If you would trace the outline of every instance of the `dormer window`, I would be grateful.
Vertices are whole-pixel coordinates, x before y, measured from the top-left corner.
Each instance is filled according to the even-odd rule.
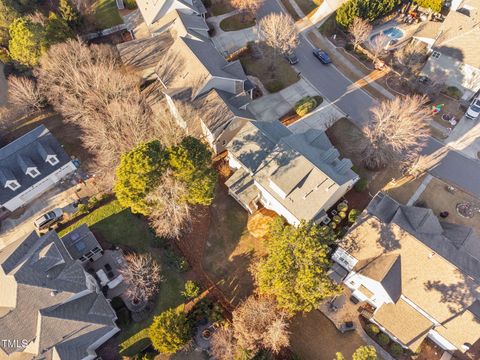
[[[59,161],[57,157],[58,156],[53,155],[49,155],[46,160],[48,162],[53,166],[59,163]]]
[[[7,187],[14,191],[18,189],[20,186],[20,185],[17,181],[13,180],[12,181],[8,181],[5,185],[5,187]]]
[[[27,168],[26,174],[27,174],[33,178],[34,178],[41,174],[40,173],[37,168],[29,168],[28,170]]]

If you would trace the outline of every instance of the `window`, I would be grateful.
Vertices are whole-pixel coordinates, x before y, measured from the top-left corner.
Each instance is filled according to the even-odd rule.
[[[47,158],[47,160],[52,166],[56,165],[59,161],[57,157],[58,156],[53,155],[49,155]]]
[[[436,51],[433,51],[432,55],[431,56],[432,58],[437,59],[441,56],[441,53]]]
[[[40,173],[36,168],[31,168],[27,170],[27,174],[31,176],[33,178],[34,178],[41,174]]]
[[[7,182],[6,186],[7,186],[12,190],[14,191],[20,187],[20,184],[16,181],[9,181],[11,182]]]

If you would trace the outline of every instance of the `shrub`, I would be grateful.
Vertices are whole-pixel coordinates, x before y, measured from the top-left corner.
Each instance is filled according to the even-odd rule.
[[[367,189],[368,185],[368,179],[364,178],[361,178],[355,183],[354,188],[357,192],[363,192]]]
[[[227,179],[232,175],[232,170],[229,165],[227,161],[222,161],[224,162],[221,162],[217,169],[219,173],[222,178]]]
[[[403,350],[402,346],[397,343],[393,342],[392,343],[390,346],[390,352],[392,356],[397,357],[402,355],[403,354]]]
[[[346,212],[342,211],[341,210],[338,214],[338,215],[341,219],[345,219],[346,217]]]
[[[339,224],[342,220],[342,218],[338,215],[333,216],[333,219],[332,219],[334,223]]]
[[[200,291],[200,287],[194,282],[192,280],[188,280],[185,284],[184,290],[181,292],[182,296],[183,296],[187,299],[195,298],[199,295]]]
[[[390,343],[390,339],[386,334],[382,333],[381,333],[379,335],[378,333],[377,339],[378,343],[382,346],[385,346],[389,344]]]
[[[366,332],[372,337],[374,337],[380,333],[380,330],[377,325],[373,324],[368,324],[366,328]]]
[[[154,317],[153,322],[149,329],[149,336],[152,342],[153,347],[158,351],[165,354],[171,354],[176,352],[183,348],[187,343],[190,337],[190,326],[184,313],[175,311],[175,309],[169,309],[159,315]]]
[[[330,229],[335,229],[337,228],[337,224],[333,221],[332,220],[329,224],[329,226],[332,228]]]
[[[463,94],[461,90],[454,86],[449,86],[448,88],[447,86],[446,93],[447,95],[456,99],[460,99],[461,98]]]
[[[351,209],[348,216],[348,220],[350,223],[354,223],[356,220],[359,214],[359,211],[356,209]]]
[[[354,45],[351,43],[346,43],[344,47],[345,49],[345,50],[349,51],[353,51],[354,49]]]
[[[342,202],[337,205],[337,211],[342,212],[346,212],[348,209],[348,205],[344,202]]]
[[[128,9],[132,10],[137,8],[137,5],[136,0],[124,0],[124,6]]]
[[[304,116],[310,112],[317,106],[317,102],[313,97],[307,96],[300,100],[296,103],[294,108],[296,113],[300,116]]]
[[[276,79],[267,83],[265,86],[268,91],[272,93],[278,92],[284,88],[284,83],[280,80]]]
[[[180,272],[183,272],[188,270],[189,266],[187,260],[181,256],[176,255],[174,251],[170,249],[165,250],[166,261],[167,259],[167,264],[175,269]]]

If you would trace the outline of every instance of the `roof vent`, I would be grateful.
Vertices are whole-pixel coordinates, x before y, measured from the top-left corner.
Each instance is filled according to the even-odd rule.
[[[431,252],[428,256],[429,259],[433,258],[434,254],[435,255],[437,254],[435,252]]]
[[[59,293],[58,292],[57,290],[53,290],[50,292],[50,296],[54,297],[55,296]]]

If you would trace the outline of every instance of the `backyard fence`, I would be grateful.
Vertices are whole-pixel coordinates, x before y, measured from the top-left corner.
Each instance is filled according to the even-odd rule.
[[[81,39],[86,41],[94,39],[99,37],[106,36],[119,31],[128,29],[127,24],[120,24],[107,29],[106,29],[91,33],[82,35],[80,37]]]

